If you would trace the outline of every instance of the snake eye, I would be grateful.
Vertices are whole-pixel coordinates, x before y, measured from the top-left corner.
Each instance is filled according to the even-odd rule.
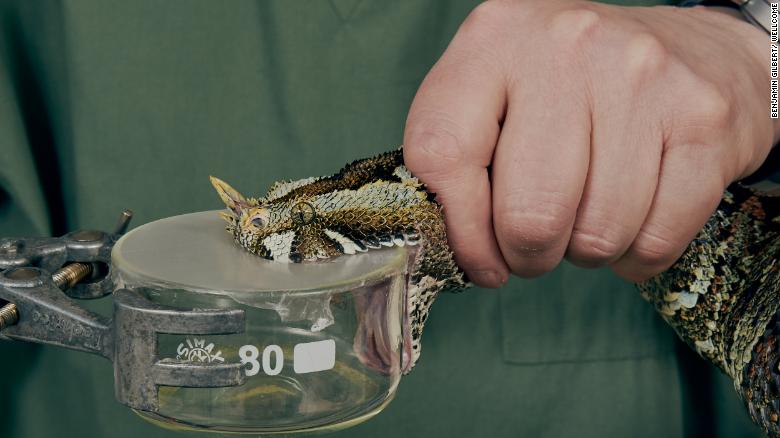
[[[254,227],[261,228],[265,225],[265,224],[264,220],[260,217],[256,217],[252,219],[251,218],[251,223]]]
[[[244,228],[258,230],[258,231],[269,226],[271,217],[269,210],[262,207],[257,207],[249,210],[241,217],[241,224]]]

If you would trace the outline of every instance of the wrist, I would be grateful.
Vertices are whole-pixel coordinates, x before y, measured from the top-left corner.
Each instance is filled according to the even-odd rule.
[[[765,30],[749,20],[736,6],[737,2],[722,2],[725,3],[734,3],[734,7],[716,5],[696,7],[699,12],[713,17],[712,26],[730,35],[729,41],[734,42],[736,47],[747,55],[751,61],[747,68],[755,79],[756,83],[760,86],[759,97],[766,102],[765,117],[771,122],[773,129],[773,140],[772,145],[776,145],[780,140],[780,119],[772,119],[769,114],[770,78],[770,46],[769,36]],[[733,80],[744,80],[739,77]]]

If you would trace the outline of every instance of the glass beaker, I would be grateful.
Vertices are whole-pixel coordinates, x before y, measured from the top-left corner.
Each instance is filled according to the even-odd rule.
[[[117,242],[112,253],[113,275],[118,286],[138,290],[155,303],[182,308],[216,308],[243,309],[246,315],[246,332],[228,335],[190,336],[162,334],[158,337],[158,358],[187,362],[243,363],[247,382],[237,387],[209,388],[159,387],[159,412],[137,411],[141,416],[167,428],[272,434],[334,430],[360,423],[381,411],[394,395],[402,372],[402,329],[407,253],[404,248],[388,248],[316,263],[288,264],[265,260],[247,252],[234,243],[215,210],[162,219],[134,229]]]

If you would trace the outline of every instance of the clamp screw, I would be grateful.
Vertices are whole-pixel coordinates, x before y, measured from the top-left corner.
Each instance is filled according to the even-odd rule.
[[[128,209],[124,209],[121,213],[114,230],[114,234],[124,234],[127,230],[129,223],[133,216],[133,211]]]
[[[69,289],[75,286],[80,281],[92,273],[92,265],[84,263],[72,263],[58,270],[52,274],[52,281],[61,289]]]
[[[92,273],[92,264],[72,263],[56,271],[52,276],[52,281],[61,289],[66,289],[71,288],[84,278]],[[17,323],[19,319],[19,315],[16,304],[11,303],[7,303],[0,308],[0,331]],[[10,278],[24,279],[35,278],[36,271],[28,268],[22,268],[11,271]]]
[[[0,332],[7,327],[14,325],[18,322],[19,317],[16,305],[12,303],[8,303],[3,306],[0,310]]]

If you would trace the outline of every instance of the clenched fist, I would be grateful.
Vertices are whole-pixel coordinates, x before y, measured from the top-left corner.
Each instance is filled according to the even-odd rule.
[[[581,267],[611,266],[620,276],[633,281],[643,280],[669,267],[682,253],[717,206],[726,185],[756,171],[780,136],[780,126],[769,117],[769,47],[767,34],[742,20],[736,12],[721,8],[622,7],[579,1],[547,0],[488,1],[475,9],[462,25],[447,50],[425,78],[410,109],[405,134],[405,163],[443,203],[451,244],[459,263],[476,284],[495,287],[506,281],[509,271],[529,278],[553,269],[564,256]]]

